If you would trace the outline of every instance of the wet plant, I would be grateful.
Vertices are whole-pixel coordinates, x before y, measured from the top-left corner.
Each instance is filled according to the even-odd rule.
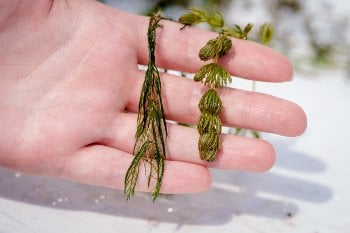
[[[201,23],[207,23],[214,31],[218,32],[218,36],[208,41],[200,50],[198,56],[203,62],[211,61],[200,68],[194,77],[194,81],[203,83],[208,88],[201,98],[198,106],[201,113],[197,124],[197,128],[199,135],[198,146],[199,154],[201,159],[209,162],[214,161],[221,146],[220,137],[221,137],[222,123],[219,116],[224,106],[217,90],[226,86],[233,81],[228,71],[223,66],[219,64],[219,59],[228,53],[232,46],[232,42],[231,37],[246,40],[254,25],[250,23],[243,28],[237,25],[231,28],[226,26],[223,16],[219,12],[215,11],[210,12],[200,9],[192,7],[190,10],[179,18],[179,22],[183,24],[182,31],[185,27]],[[273,29],[271,24],[264,24],[260,29],[259,35],[262,43],[266,44],[271,40],[273,33]],[[240,134],[249,130],[254,138],[260,138],[259,131],[236,128],[236,134]],[[255,82],[253,82],[253,92],[255,88]]]
[[[162,18],[161,14],[158,13],[151,16],[149,23],[147,36],[148,38],[149,60],[143,85],[141,91],[138,108],[137,128],[135,136],[136,140],[133,151],[134,157],[126,173],[124,184],[124,194],[126,199],[129,200],[134,194],[140,171],[140,166],[144,165],[148,179],[148,188],[155,183],[152,192],[152,200],[155,201],[160,193],[161,185],[163,177],[166,157],[165,142],[165,138],[167,135],[167,129],[161,93],[161,82],[159,72],[155,62],[156,34],[156,29],[162,27],[159,23]]]
[[[167,128],[162,100],[160,74],[155,62],[156,34],[158,28],[162,27],[160,23],[161,19],[166,19],[159,12],[150,17],[147,35],[148,40],[149,60],[143,85],[142,85],[138,108],[137,127],[135,136],[136,140],[134,146],[133,153],[134,157],[126,173],[124,183],[124,194],[127,201],[134,195],[138,180],[141,167],[143,164],[148,181],[147,186],[152,189],[152,200],[155,201],[159,196],[164,173],[166,156],[165,141],[167,134]],[[198,147],[201,159],[207,161],[213,161],[216,157],[221,145],[220,137],[222,129],[222,124],[219,115],[223,108],[223,104],[217,90],[226,86],[231,83],[232,79],[229,73],[223,66],[219,64],[219,59],[227,54],[232,46],[232,42],[231,37],[246,39],[253,25],[249,24],[242,29],[237,25],[233,28],[224,27],[224,20],[222,16],[219,12],[206,12],[196,8],[191,8],[190,12],[181,17],[179,21],[184,24],[184,27],[204,22],[208,23],[214,30],[218,31],[218,36],[208,41],[204,47],[199,51],[199,56],[201,60],[208,62],[195,74],[194,79],[197,82],[202,82],[207,88],[198,105],[201,113],[197,124],[197,128],[200,135],[198,143]],[[260,36],[266,41],[270,40],[272,32],[268,24],[260,29]],[[258,132],[254,136],[259,137]],[[242,131],[240,128],[236,131]]]

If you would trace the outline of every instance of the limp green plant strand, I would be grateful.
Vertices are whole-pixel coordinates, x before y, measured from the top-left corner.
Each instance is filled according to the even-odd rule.
[[[137,121],[136,140],[133,151],[134,157],[127,171],[124,182],[124,194],[126,199],[129,200],[134,194],[140,170],[140,164],[146,164],[145,168],[148,175],[148,187],[152,186],[152,180],[155,180],[152,196],[152,200],[154,201],[159,197],[164,171],[166,155],[164,133],[167,137],[167,129],[162,101],[161,90],[161,82],[159,72],[155,62],[156,33],[156,29],[162,26],[159,23],[162,18],[161,14],[157,13],[150,18],[148,29],[148,35],[149,61],[145,77],[140,96],[138,109],[139,109]]]

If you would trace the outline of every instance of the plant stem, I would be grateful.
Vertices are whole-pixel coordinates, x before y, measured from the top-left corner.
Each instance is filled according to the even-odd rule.
[[[164,171],[166,155],[165,144],[163,133],[167,136],[167,129],[161,94],[161,84],[159,72],[155,62],[156,33],[156,29],[162,26],[159,23],[162,17],[158,12],[150,18],[148,30],[148,35],[149,61],[145,77],[140,96],[138,109],[139,109],[137,121],[136,141],[133,149],[134,158],[126,174],[125,178],[124,195],[128,201],[134,194],[138,178],[141,163],[149,165],[148,178],[148,187],[150,187],[153,178],[155,182],[152,195],[152,200],[155,201],[159,195]]]

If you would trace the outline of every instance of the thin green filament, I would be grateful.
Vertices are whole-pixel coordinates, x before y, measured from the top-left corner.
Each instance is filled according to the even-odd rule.
[[[159,197],[164,171],[166,155],[164,134],[167,135],[167,129],[161,95],[161,82],[159,72],[155,62],[156,33],[156,29],[162,26],[159,23],[162,18],[160,14],[157,13],[150,18],[148,30],[148,35],[149,61],[145,77],[140,96],[138,109],[139,111],[137,121],[136,140],[133,151],[134,157],[127,171],[124,182],[124,195],[128,201],[134,194],[139,174],[140,166],[142,164],[147,164],[146,169],[148,168],[147,174],[148,178],[148,188],[153,183],[150,181],[155,180],[152,192],[152,200],[154,201]]]

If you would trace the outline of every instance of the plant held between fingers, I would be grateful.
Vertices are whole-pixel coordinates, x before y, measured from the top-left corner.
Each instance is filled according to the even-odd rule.
[[[209,89],[205,92],[200,101],[198,106],[201,112],[198,122],[197,127],[199,134],[198,148],[201,159],[209,162],[215,160],[217,154],[220,149],[221,142],[220,141],[222,125],[219,115],[223,107],[222,101],[219,95],[215,89],[218,88],[222,88],[232,81],[230,74],[224,67],[217,63],[219,58],[226,55],[232,46],[231,39],[221,32],[218,37],[208,41],[206,45],[200,50],[199,55],[200,59],[204,61],[212,59],[212,62],[203,66],[194,76],[194,81],[198,82],[199,81],[203,82]]]
[[[159,72],[155,62],[156,32],[157,28],[162,27],[159,23],[162,18],[161,14],[157,13],[150,18],[148,29],[148,35],[149,61],[139,101],[137,123],[136,140],[133,151],[134,157],[131,164],[128,169],[125,178],[124,195],[128,201],[134,194],[137,182],[141,164],[147,164],[144,169],[149,169],[148,174],[148,187],[150,187],[153,180],[155,182],[152,196],[152,200],[155,201],[159,195],[164,171],[166,155],[164,133],[167,137],[167,129],[162,101],[161,90],[161,82]]]
[[[243,29],[236,24],[234,28],[225,27],[224,19],[220,13],[216,11],[212,12],[207,12],[197,8],[192,7],[189,12],[183,15],[179,18],[179,22],[185,25],[181,29],[185,27],[204,22],[208,23],[214,30],[220,30],[217,37],[208,41],[205,46],[200,49],[199,54],[199,58],[204,61],[211,61],[211,63],[205,65],[194,75],[194,81],[199,82],[203,82],[208,89],[204,94],[201,99],[198,106],[201,113],[197,124],[197,128],[199,135],[198,148],[201,159],[209,162],[214,161],[221,145],[220,140],[222,125],[219,115],[223,107],[222,101],[216,89],[224,87],[232,81],[230,74],[225,68],[218,63],[218,59],[226,55],[232,47],[231,37],[248,40],[248,33],[253,29],[253,24],[247,24]],[[273,35],[272,24],[264,24],[260,29],[260,40],[265,44],[269,43]],[[253,137],[260,138],[259,132],[251,130]],[[242,129],[237,128],[236,134],[242,133]]]

